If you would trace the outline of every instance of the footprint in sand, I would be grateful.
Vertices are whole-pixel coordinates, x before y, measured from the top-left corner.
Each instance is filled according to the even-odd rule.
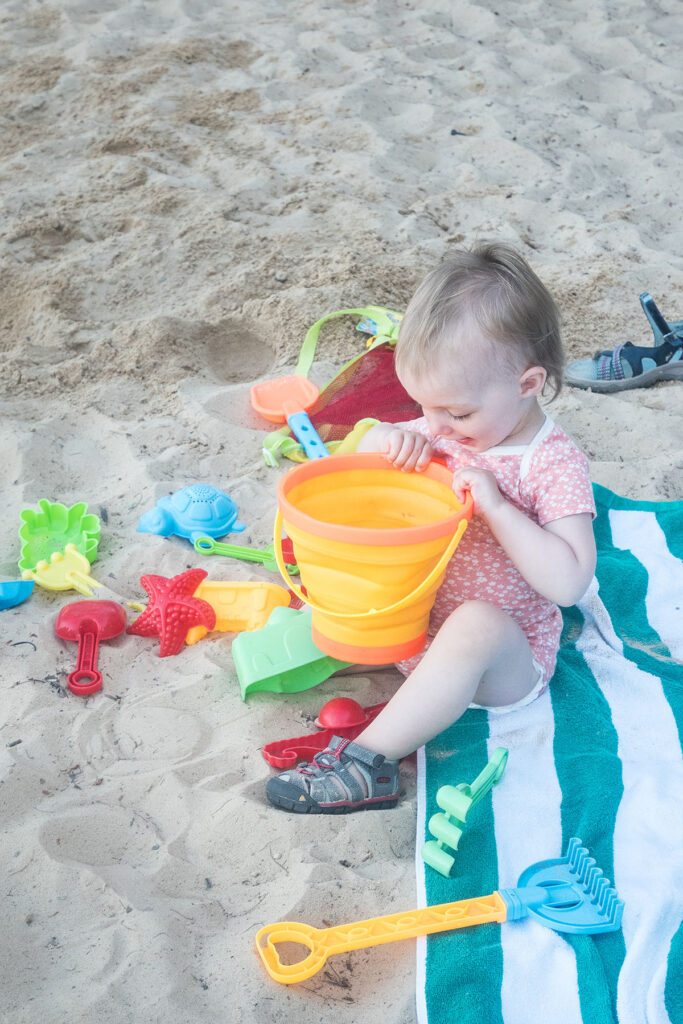
[[[84,758],[106,764],[112,759],[135,762],[136,770],[140,762],[151,762],[156,772],[161,763],[169,768],[191,757],[200,754],[206,747],[208,733],[201,720],[196,716],[173,707],[132,702],[110,711],[106,720],[86,721],[79,735],[79,748]]]
[[[161,838],[150,824],[139,815],[123,809],[104,805],[90,806],[79,812],[73,812],[50,821],[43,826],[40,833],[40,842],[47,854],[54,860],[62,862],[74,862],[99,868],[124,861],[129,866],[138,866],[148,861],[152,848],[161,843]]]
[[[274,361],[274,350],[248,324],[239,319],[225,319],[215,324],[199,321],[193,322],[171,317],[160,317],[136,326],[134,335],[123,349],[117,349],[115,356],[123,371],[132,375],[143,373],[155,374],[158,379],[183,378],[189,373],[231,383],[252,381],[267,371]]]
[[[272,365],[274,358],[273,349],[265,342],[245,323],[239,320],[225,320],[215,325],[203,324],[193,325],[187,339],[193,355],[199,358],[198,369],[204,367],[212,372],[218,379],[231,383],[250,381],[265,373]]]

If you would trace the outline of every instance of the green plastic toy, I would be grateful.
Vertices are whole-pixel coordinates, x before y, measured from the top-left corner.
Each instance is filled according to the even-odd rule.
[[[273,610],[266,625],[259,630],[238,634],[232,644],[232,653],[240,685],[242,699],[255,692],[296,693],[312,688],[327,679],[336,671],[351,664],[323,654],[312,641],[311,615],[304,610],[279,607]]]
[[[436,795],[436,801],[445,813],[437,813],[432,816],[428,825],[429,831],[436,839],[425,842],[422,848],[422,857],[425,863],[445,877],[449,877],[456,858],[446,851],[447,846],[455,852],[463,832],[467,816],[470,810],[502,777],[507,763],[508,753],[507,748],[499,747],[495,751],[487,765],[471,785],[464,783],[453,786],[447,785],[439,788]]]
[[[261,563],[268,570],[272,572],[279,572],[274,553],[274,548],[272,544],[264,549],[260,549],[220,542],[208,536],[203,536],[195,538],[194,545],[195,551],[204,555],[219,555],[236,558],[249,562]],[[286,565],[291,575],[297,575],[299,571],[298,566],[294,563]]]
[[[52,503],[42,498],[39,502],[40,512],[29,508],[22,510],[19,536],[22,543],[20,559],[18,565],[20,570],[34,570],[40,562],[49,562],[54,552],[64,553],[69,543],[91,563],[95,560],[100,536],[100,522],[97,515],[87,513],[88,505],[81,501],[68,508],[60,503]]]

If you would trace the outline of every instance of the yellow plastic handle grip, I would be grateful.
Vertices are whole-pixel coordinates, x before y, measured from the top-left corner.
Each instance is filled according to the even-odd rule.
[[[367,618],[368,616],[392,613],[401,609],[421,597],[445,568],[453,554],[468,524],[466,519],[461,520],[447,547],[437,563],[424,580],[410,593],[391,605],[381,609],[369,609],[368,611],[347,613],[333,612],[318,605],[305,595],[289,575],[284,559],[282,548],[283,517],[279,508],[276,513],[274,528],[274,552],[276,563],[283,579],[300,600],[307,604],[315,611],[334,615],[335,619],[355,620]]]
[[[304,981],[318,972],[330,955],[432,933],[491,922],[504,922],[507,918],[507,905],[498,892],[494,892],[487,896],[462,900],[397,914],[384,916],[326,929],[319,929],[297,922],[281,922],[261,928],[256,936],[256,948],[267,971],[274,980],[286,984]],[[276,944],[293,941],[309,949],[309,954],[295,964],[282,964]]]

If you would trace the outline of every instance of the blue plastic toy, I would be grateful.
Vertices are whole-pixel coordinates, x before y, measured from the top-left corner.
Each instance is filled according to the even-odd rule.
[[[428,824],[429,832],[436,838],[425,843],[422,849],[422,857],[425,862],[445,877],[449,877],[455,860],[445,847],[449,847],[455,852],[464,829],[466,818],[470,810],[502,777],[507,762],[508,752],[507,748],[499,747],[494,752],[489,762],[472,784],[461,783],[455,786],[447,785],[440,787],[436,794],[436,801],[445,813],[437,813],[432,816]]]
[[[4,610],[15,606],[26,600],[32,592],[34,587],[34,580],[29,581],[19,580],[19,581],[0,582],[0,610]]]
[[[199,537],[206,536],[217,538],[232,532],[241,532],[246,529],[246,524],[237,521],[238,511],[236,503],[222,491],[210,485],[196,484],[186,487],[172,495],[160,498],[155,507],[144,514],[137,527],[138,531],[152,533],[162,536],[174,535],[188,539],[193,543]]]

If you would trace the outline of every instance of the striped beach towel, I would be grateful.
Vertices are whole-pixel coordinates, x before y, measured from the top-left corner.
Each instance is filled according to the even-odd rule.
[[[563,854],[570,836],[579,836],[626,904],[621,931],[597,936],[558,934],[532,920],[475,927],[418,939],[417,1011],[422,1024],[683,1024],[683,763],[681,753],[683,712],[683,503],[632,502],[596,485],[598,563],[594,583],[578,606],[564,610],[564,629],[557,669],[548,692],[527,708],[501,717],[473,709],[418,754],[417,896],[422,906],[486,894],[500,887],[515,886],[522,869],[537,861]],[[471,810],[449,880],[424,865],[420,855],[439,786],[473,781],[499,746],[509,748],[508,766],[499,784]]]

